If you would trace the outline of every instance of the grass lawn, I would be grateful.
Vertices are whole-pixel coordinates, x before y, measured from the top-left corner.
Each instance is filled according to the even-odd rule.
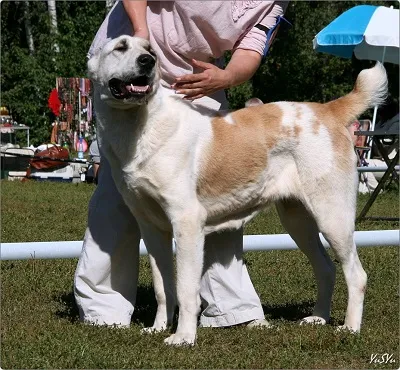
[[[148,257],[142,257],[141,262],[137,304],[130,329],[119,329],[89,326],[79,323],[77,310],[72,294],[73,276],[77,260],[44,260],[6,261],[1,263],[1,368],[250,368],[399,368],[399,248],[391,247],[359,248],[360,259],[369,276],[361,335],[354,335],[344,332],[335,332],[335,326],[343,323],[346,306],[347,294],[342,272],[338,270],[333,302],[331,326],[298,326],[298,320],[311,312],[316,294],[316,286],[309,263],[300,251],[249,252],[244,256],[255,287],[260,295],[266,317],[276,325],[276,329],[251,331],[241,327],[222,329],[199,328],[197,345],[193,348],[173,348],[165,346],[162,341],[168,334],[140,336],[139,329],[152,323],[156,309]],[[75,240],[82,240],[86,224],[87,204],[94,189],[94,185],[1,181],[1,242]],[[284,233],[275,211],[272,209],[260,215],[246,227],[246,234]],[[379,196],[370,214],[392,216],[398,216],[398,192],[392,191]],[[365,221],[357,225],[357,230],[398,229],[398,222]],[[369,362],[376,353],[379,360],[384,353],[392,355],[392,362],[377,364]],[[360,195],[359,211],[368,197]]]

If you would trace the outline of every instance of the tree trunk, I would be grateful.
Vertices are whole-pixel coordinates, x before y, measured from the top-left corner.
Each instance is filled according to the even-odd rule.
[[[29,1],[24,1],[24,22],[26,37],[30,55],[33,55],[35,51],[33,38],[30,20]]]
[[[58,34],[57,16],[56,9],[56,1],[54,0],[47,0],[49,16],[50,16],[50,22],[51,32],[54,36]],[[57,43],[58,42],[54,42],[54,46],[53,44],[54,50],[58,53],[59,51],[59,47]]]
[[[115,0],[106,0],[106,9],[107,13],[110,11],[115,2]]]

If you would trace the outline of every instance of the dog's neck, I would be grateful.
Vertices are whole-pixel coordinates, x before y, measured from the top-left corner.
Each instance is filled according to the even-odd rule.
[[[177,129],[177,120],[170,116],[170,112],[167,108],[171,102],[170,98],[172,93],[160,85],[154,94],[148,99],[147,104],[143,104],[135,106],[129,106],[125,109],[114,107],[109,103],[106,109],[102,103],[98,105],[98,114],[100,130],[99,135],[105,144],[109,142],[108,148],[114,152],[122,166],[127,165],[127,158],[139,165],[148,159],[157,149],[160,146],[172,136]],[[109,141],[108,138],[114,138]]]
[[[160,84],[157,88],[157,91],[149,98],[146,105],[141,106],[141,108],[143,108],[147,109],[149,115],[151,116],[156,113],[156,114],[160,114],[161,111],[163,111],[163,107],[165,106],[167,98],[171,95],[167,88],[166,88]]]

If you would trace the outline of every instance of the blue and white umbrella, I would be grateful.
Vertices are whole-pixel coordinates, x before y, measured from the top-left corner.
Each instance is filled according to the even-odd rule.
[[[313,46],[316,51],[324,52],[346,58],[352,58],[353,52],[357,59],[374,60],[399,64],[399,10],[382,6],[360,5],[352,8],[343,13],[317,34],[313,41]]]

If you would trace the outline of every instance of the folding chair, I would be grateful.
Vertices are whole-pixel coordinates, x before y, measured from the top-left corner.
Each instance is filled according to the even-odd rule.
[[[365,186],[368,190],[370,192],[368,184],[368,176],[364,170],[363,172],[363,167],[368,167],[368,154],[372,149],[372,142],[368,141],[368,137],[366,136],[355,135],[354,132],[359,131],[368,131],[371,126],[371,121],[367,119],[361,119],[363,120],[358,120],[353,123],[351,128],[353,135],[354,150],[357,156],[357,166],[359,170],[359,179]]]
[[[390,183],[394,180],[398,185],[399,179],[398,173],[399,150],[399,134],[398,130],[385,130],[380,129],[372,131],[367,131],[359,130],[354,132],[354,134],[360,137],[365,138],[369,137],[370,139],[367,153],[370,153],[373,143],[376,147],[379,154],[383,159],[386,165],[386,166],[380,169],[384,173],[382,177],[378,182],[370,197],[357,218],[357,221],[364,219],[367,213],[375,201],[378,195],[388,182]],[[393,148],[392,158],[388,158],[390,154],[382,142],[387,138],[391,138],[392,142],[391,148]],[[363,161],[368,167],[370,159],[370,154],[365,158],[358,154],[358,159],[359,157],[361,166],[358,171],[362,171],[363,167]],[[390,217],[368,217],[369,219],[388,220],[398,220],[398,218]],[[375,167],[372,172],[379,172]],[[365,148],[360,147],[361,150]],[[356,148],[357,154],[359,152]]]

